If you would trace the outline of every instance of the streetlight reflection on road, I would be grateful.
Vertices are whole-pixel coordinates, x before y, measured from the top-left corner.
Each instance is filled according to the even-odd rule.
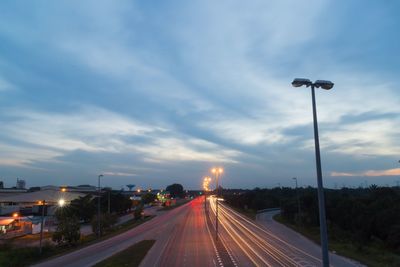
[[[215,175],[216,183],[216,239],[218,242],[218,200],[219,190],[218,179],[221,174],[222,176],[223,170],[223,168],[219,167],[218,168],[214,168],[210,171]]]
[[[204,177],[203,183],[204,195],[205,199],[203,200],[205,200],[204,205],[205,211],[207,211],[206,208],[207,196],[207,192],[211,190],[209,188],[209,184],[211,180],[211,178],[209,177]]]

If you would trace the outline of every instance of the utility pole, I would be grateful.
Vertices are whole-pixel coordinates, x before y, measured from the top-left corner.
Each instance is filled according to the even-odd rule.
[[[101,225],[100,221],[101,207],[100,208],[101,202],[101,195],[100,178],[104,176],[101,174],[99,175],[98,176],[98,206],[97,223],[97,237],[99,238],[101,235]]]
[[[112,190],[108,191],[108,214],[110,214],[110,195],[111,191]]]
[[[40,238],[39,249],[39,253],[42,254],[42,243],[43,235],[44,219],[46,203],[45,200],[42,200],[42,210],[41,223]]]
[[[296,190],[297,201],[298,207],[298,214],[299,226],[301,226],[301,214],[300,201],[298,189],[298,182],[297,177],[292,178],[295,180]]]

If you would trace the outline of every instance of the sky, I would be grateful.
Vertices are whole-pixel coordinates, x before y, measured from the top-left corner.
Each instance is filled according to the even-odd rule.
[[[310,88],[292,88],[292,78],[326,79],[336,83],[332,91],[317,89],[316,93],[324,186],[332,188],[345,186],[394,185],[400,178],[400,92],[398,88],[400,34],[399,1],[378,1],[313,0],[301,1],[223,1],[32,1],[12,0],[0,2],[0,178],[7,187],[14,186],[17,178],[26,180],[27,186],[96,184],[98,174],[104,174],[102,185],[119,189],[130,183],[142,188],[163,188],[172,183],[180,183],[187,189],[201,188],[203,176],[210,175],[210,167],[221,166],[225,171],[219,182],[225,188],[241,188],[295,186],[292,177],[297,177],[300,186],[316,185],[315,157]]]

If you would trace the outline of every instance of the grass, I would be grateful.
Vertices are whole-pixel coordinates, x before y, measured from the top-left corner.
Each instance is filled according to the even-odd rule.
[[[99,239],[93,234],[82,237],[78,244],[71,246],[57,246],[51,245],[46,242],[45,241],[42,254],[40,256],[38,247],[25,247],[19,248],[12,245],[12,242],[8,242],[0,246],[0,266],[21,267],[28,266],[34,263],[54,257],[63,255],[71,252],[115,236],[131,229],[151,219],[153,216],[149,216],[141,220],[135,221],[133,219],[115,227],[111,230],[103,234],[103,236]]]
[[[379,267],[400,266],[400,255],[392,252],[378,244],[371,242],[367,244],[360,245],[345,239],[338,239],[331,236],[329,238],[329,250],[334,251],[338,254],[346,257],[351,258],[370,267]],[[300,233],[313,241],[318,244],[320,244],[320,236],[318,227],[303,227],[299,228],[298,226],[291,223],[286,220],[278,214],[274,216],[274,219],[279,222]]]
[[[243,209],[231,206],[230,204],[229,207],[242,214],[249,218],[249,219],[254,220],[256,219],[257,212],[251,209]]]
[[[93,266],[96,267],[120,267],[127,266],[132,267],[139,266],[141,262],[144,258],[155,242],[155,240],[143,240],[118,253]]]
[[[187,203],[191,201],[192,200],[183,200],[178,202],[177,201],[176,205],[170,206],[166,206],[158,210],[161,211],[168,211],[174,209]]]

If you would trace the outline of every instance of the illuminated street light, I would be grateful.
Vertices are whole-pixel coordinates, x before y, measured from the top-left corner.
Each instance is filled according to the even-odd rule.
[[[308,79],[302,79],[297,78],[291,83],[295,87],[300,87],[302,86],[311,87],[312,103],[313,111],[314,133],[316,160],[317,177],[318,189],[319,211],[320,229],[321,241],[323,264],[324,267],[329,267],[329,259],[327,231],[325,209],[325,203],[323,187],[322,174],[320,154],[319,140],[318,129],[317,116],[315,96],[315,88],[321,88],[327,90],[333,89],[334,84],[330,81],[318,80],[313,83]]]
[[[61,192],[66,192],[67,190],[64,186],[62,189],[61,187]]]
[[[63,199],[59,199],[58,203],[59,207],[63,207],[65,204],[65,200]]]
[[[12,218],[16,218],[20,215],[16,212],[15,213],[14,212],[12,216],[14,217]]]
[[[215,175],[216,183],[216,239],[218,242],[218,201],[218,195],[219,191],[218,180],[219,176],[223,173],[223,168],[219,167],[217,168],[212,168],[211,172]]]

